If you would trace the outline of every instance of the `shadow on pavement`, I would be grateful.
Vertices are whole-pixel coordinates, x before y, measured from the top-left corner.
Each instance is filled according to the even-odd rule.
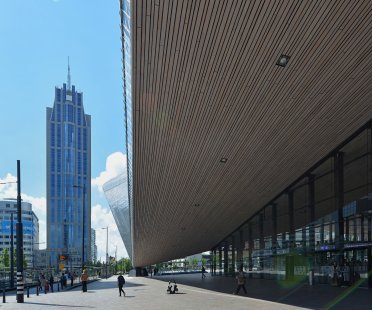
[[[357,309],[371,309],[372,290],[361,288],[357,285],[353,287],[333,287],[327,284],[318,284],[310,287],[307,282],[287,283],[284,281],[280,281],[265,279],[258,279],[248,278],[246,283],[247,295],[239,294],[239,296],[246,296],[252,298],[270,301],[289,305],[314,309],[354,309],[358,305]],[[183,274],[184,275],[156,276],[151,279],[165,282],[165,287],[167,282],[175,280],[180,290],[182,291],[182,285],[191,286],[216,292],[231,294],[235,291],[237,285],[235,277],[215,276],[208,275],[205,279],[201,279],[200,275],[190,274],[189,275]]]
[[[96,307],[88,306],[80,306],[61,304],[57,304],[43,303],[31,302],[27,302],[27,304],[31,304],[43,306],[55,306],[60,307],[77,308],[94,308]]]

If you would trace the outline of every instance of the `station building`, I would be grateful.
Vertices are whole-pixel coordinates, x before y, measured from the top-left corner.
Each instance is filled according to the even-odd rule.
[[[133,265],[140,267],[211,250],[213,254],[213,274],[231,274],[240,266],[260,277],[289,278],[300,276],[311,270],[321,278],[326,266],[349,264],[360,276],[367,277],[371,268],[371,207],[372,179],[371,140],[372,98],[370,84],[370,71],[372,42],[369,27],[372,14],[370,1],[278,2],[260,0],[254,1],[138,1],[120,0],[120,11],[122,39],[125,137],[127,154],[127,190],[116,195],[127,195],[128,210],[125,222],[130,228],[130,249]]]

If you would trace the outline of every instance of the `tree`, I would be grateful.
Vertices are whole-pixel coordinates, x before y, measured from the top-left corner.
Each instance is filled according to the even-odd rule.
[[[207,262],[207,259],[203,257],[201,260],[202,266],[206,266]]]
[[[17,267],[17,254],[16,249],[14,249],[13,256],[13,260],[14,264],[13,266]],[[26,256],[27,255],[23,254],[23,267],[25,270],[28,266],[27,259],[26,260]]]
[[[9,267],[10,265],[10,257],[8,248],[5,248],[3,251],[1,256],[1,260],[3,264],[5,267]]]
[[[196,258],[192,258],[191,261],[192,268],[195,269],[198,264],[198,259]]]
[[[128,258],[121,258],[117,263],[117,268],[118,268],[124,271],[125,272],[127,272],[132,269],[132,264],[130,259]]]

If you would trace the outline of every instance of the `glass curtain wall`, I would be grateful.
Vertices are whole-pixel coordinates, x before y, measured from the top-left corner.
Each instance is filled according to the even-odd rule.
[[[297,182],[288,188],[213,249],[216,250],[216,261],[218,261],[219,248],[228,249],[228,255],[222,256],[224,268],[220,270],[218,264],[213,274],[233,275],[241,265],[250,277],[295,280],[308,276],[309,270],[313,271],[315,283],[331,283],[335,268],[342,279],[350,284],[359,281],[363,285],[372,286],[372,279],[367,280],[372,268],[372,137],[371,121],[352,137],[300,178]]]

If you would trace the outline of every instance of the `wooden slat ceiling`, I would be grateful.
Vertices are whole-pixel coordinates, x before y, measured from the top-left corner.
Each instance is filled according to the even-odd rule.
[[[132,0],[133,104],[134,196],[133,225],[133,257],[135,266],[141,266],[208,250],[248,218],[372,117],[371,98],[371,1],[313,1],[183,0]],[[282,53],[291,56],[287,68],[280,67],[275,64]],[[226,163],[219,162],[223,157],[228,159]]]

